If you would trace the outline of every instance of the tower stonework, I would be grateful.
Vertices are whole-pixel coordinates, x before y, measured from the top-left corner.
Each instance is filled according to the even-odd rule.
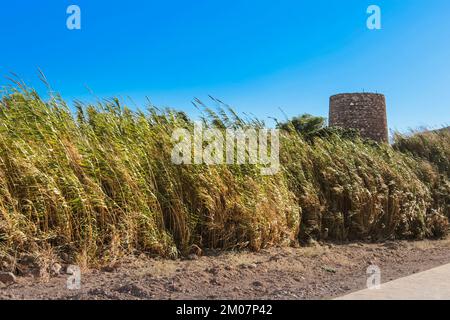
[[[360,133],[362,137],[371,139],[380,142],[388,142],[388,132],[386,106],[386,100],[384,95],[372,93],[347,93],[335,95],[330,98],[329,123],[330,127],[340,127],[350,129],[357,129]]]

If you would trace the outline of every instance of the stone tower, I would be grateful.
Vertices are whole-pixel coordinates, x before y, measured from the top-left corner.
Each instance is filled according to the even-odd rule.
[[[358,129],[362,137],[371,139],[380,142],[388,142],[388,132],[385,96],[381,94],[369,93],[352,93],[350,94],[340,94],[330,97],[329,123],[330,127],[337,127]]]

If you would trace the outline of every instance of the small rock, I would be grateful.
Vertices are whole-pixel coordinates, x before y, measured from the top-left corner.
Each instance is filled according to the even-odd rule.
[[[254,281],[252,284],[253,286],[258,287],[262,287],[263,285],[263,283],[259,281]]]
[[[16,279],[15,275],[10,272],[0,272],[0,282],[1,282],[7,285],[14,283],[16,283]]]
[[[52,275],[59,275],[61,273],[62,267],[59,263],[54,263],[51,267],[51,271]]]

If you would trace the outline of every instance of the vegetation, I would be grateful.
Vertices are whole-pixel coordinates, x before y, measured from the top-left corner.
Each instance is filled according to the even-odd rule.
[[[277,123],[277,128],[291,133],[297,132],[305,137],[311,136],[315,134],[322,129],[325,128],[326,123],[326,119],[322,117],[317,117],[309,114],[305,114],[300,116],[292,118],[292,119],[283,123]]]
[[[185,114],[171,110],[160,110],[151,106],[144,112],[130,110],[117,99],[89,105],[76,104],[77,111],[74,115],[58,94],[45,101],[34,91],[20,84],[5,91],[0,100],[0,269],[13,269],[25,259],[51,259],[92,266],[110,263],[125,254],[145,253],[168,257],[175,257],[208,248],[232,249],[245,248],[255,250],[274,245],[291,245],[312,239],[343,241],[357,239],[377,241],[392,238],[418,239],[445,235],[448,229],[449,179],[441,172],[448,172],[448,166],[404,153],[407,147],[399,144],[395,148],[364,141],[357,136],[350,139],[330,130],[306,139],[299,131],[282,130],[280,155],[281,171],[275,176],[262,176],[257,165],[176,165],[171,162],[172,141],[171,134],[175,128],[193,129],[193,123]],[[264,123],[256,119],[244,120],[228,107],[222,106],[217,112],[205,107],[204,124],[222,129],[263,127]],[[438,185],[441,193],[433,191]]]
[[[439,130],[420,132],[414,132],[409,135],[404,135],[396,133],[394,137],[394,149],[405,153],[412,157],[418,162],[423,163],[424,166],[431,166],[428,175],[433,174],[433,180],[427,179],[427,175],[418,176],[423,180],[427,181],[432,193],[433,201],[435,202],[434,206],[442,208],[443,213],[446,217],[450,217],[450,127],[447,127]],[[446,223],[444,220],[442,223]]]
[[[450,177],[450,126],[439,130],[420,132],[414,132],[409,135],[403,135],[397,132],[394,137],[394,149],[407,153],[414,157],[426,160],[433,164],[442,173]]]

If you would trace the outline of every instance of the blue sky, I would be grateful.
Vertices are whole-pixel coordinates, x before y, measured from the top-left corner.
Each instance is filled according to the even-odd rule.
[[[3,3],[0,9],[0,76],[14,72],[32,86],[42,89],[37,76],[37,68],[43,70],[54,89],[70,100],[75,98],[90,101],[94,99],[87,86],[99,97],[130,96],[137,105],[144,104],[146,95],[158,106],[170,106],[186,111],[195,117],[196,112],[190,103],[195,96],[207,102],[209,93],[238,109],[265,119],[269,117],[284,118],[280,108],[289,116],[305,113],[327,116],[329,95],[342,92],[371,91],[383,92],[387,97],[390,128],[402,130],[424,126],[437,126],[450,123],[450,1],[446,0],[303,0],[278,1],[256,0],[134,1],[45,0],[32,2],[18,1]],[[367,30],[366,25],[366,8],[373,3],[382,9],[382,30]],[[66,8],[73,3],[81,7],[82,30],[66,29]],[[1,84],[7,84],[7,80],[2,77]]]

